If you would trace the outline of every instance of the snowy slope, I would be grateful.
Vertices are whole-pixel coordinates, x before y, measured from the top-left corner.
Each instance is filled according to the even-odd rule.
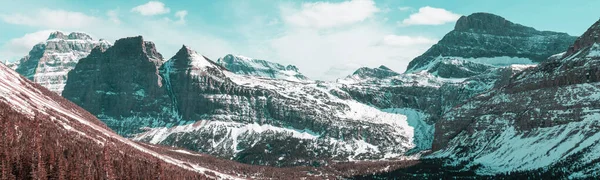
[[[443,120],[437,123],[433,150],[437,151],[431,157],[450,158],[449,163],[453,165],[480,166],[476,169],[479,174],[492,174],[524,171],[564,173],[568,178],[584,178],[597,177],[600,166],[598,153],[600,138],[600,103],[600,68],[600,57],[596,56],[598,39],[600,32],[600,21],[598,21],[579,38],[571,48],[558,59],[554,58],[535,67],[527,69],[511,78],[506,85],[475,97],[445,114]]]
[[[160,154],[148,149],[109,130],[95,118],[91,117],[84,111],[61,98],[55,95],[48,95],[48,91],[43,89],[29,81],[4,65],[0,64],[0,94],[2,94],[0,102],[9,104],[15,110],[20,112],[27,117],[34,118],[38,114],[48,115],[51,118],[47,120],[56,122],[63,131],[68,131],[68,133],[75,133],[91,141],[95,142],[100,146],[107,146],[109,143],[118,145],[125,149],[133,148],[135,153],[144,154],[159,159],[164,162],[181,168],[203,174],[209,172],[213,178],[228,178],[235,179],[235,177],[227,175],[171,157]]]
[[[16,62],[11,62],[5,61],[7,62],[0,62],[0,63],[4,63],[4,65],[5,65],[9,68],[15,70],[17,70],[15,69],[19,66],[19,62],[18,61]]]
[[[299,72],[298,68],[292,65],[285,66],[281,64],[258,59],[249,58],[243,56],[229,54],[219,59],[215,62],[227,68],[228,70],[237,74],[246,75],[250,75],[263,77],[276,79],[280,79],[292,81],[305,81],[309,79],[303,75]]]
[[[275,165],[306,165],[316,162],[323,163],[329,160],[361,160],[398,158],[403,157],[405,152],[415,147],[413,127],[409,126],[405,114],[389,113],[344,97],[340,84],[308,81],[291,81],[284,79],[265,78],[260,76],[238,74],[214,65],[212,61],[204,57],[200,58],[195,51],[184,47],[172,58],[161,67],[162,76],[179,114],[185,119],[195,123],[170,127],[149,127],[147,132],[136,135],[134,139],[145,142],[182,147],[252,164]]]

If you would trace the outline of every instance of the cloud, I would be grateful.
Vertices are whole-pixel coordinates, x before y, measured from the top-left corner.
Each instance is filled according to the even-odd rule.
[[[419,55],[429,48],[431,44],[428,38],[415,38],[399,36],[390,36],[394,29],[382,24],[372,23],[368,23],[336,31],[331,31],[325,32],[312,29],[289,29],[283,35],[272,40],[269,45],[272,56],[267,60],[280,61],[280,63],[297,65],[302,73],[313,79],[328,80],[334,80],[338,78],[344,77],[352,73],[359,67],[377,67],[381,65],[385,65],[398,72],[403,72],[410,61],[415,57]],[[401,42],[401,40],[410,40],[410,42]]]
[[[51,28],[78,28],[85,27],[91,24],[97,23],[98,19],[94,17],[86,15],[80,12],[74,12],[62,10],[53,10],[43,8],[45,9],[41,9],[35,13],[27,14],[22,14],[18,13],[12,14],[0,14],[0,18],[5,22],[11,24],[24,25],[36,27]]]
[[[381,42],[382,45],[393,46],[405,46],[424,45],[431,45],[436,44],[437,40],[425,37],[418,36],[414,36],[392,35],[386,35]]]
[[[0,53],[3,57],[2,56],[3,60],[11,60],[9,59],[15,60],[24,56],[31,50],[33,46],[47,39],[52,32],[55,32],[55,30],[43,30],[35,32],[26,34],[24,36],[12,39],[2,46]]]
[[[439,25],[458,20],[461,16],[444,9],[426,6],[421,8],[420,8],[418,12],[410,15],[409,18],[405,19],[401,22],[401,25]]]
[[[43,29],[53,29],[60,30],[67,33],[75,31],[84,32],[97,39],[100,38],[112,41],[122,38],[142,35],[146,41],[151,41],[155,42],[159,51],[163,54],[165,58],[169,58],[176,53],[183,43],[184,44],[197,48],[196,50],[210,57],[219,57],[232,52],[234,48],[228,42],[208,31],[201,29],[194,29],[182,28],[178,26],[172,26],[173,21],[166,21],[161,18],[156,19],[137,17],[130,17],[118,20],[122,23],[118,25],[106,25],[114,23],[111,13],[107,12],[106,16],[92,16],[81,13],[74,13],[93,19],[93,23],[88,23],[84,25],[59,27],[52,26],[46,27],[46,25],[35,25],[37,27],[44,27]],[[34,45],[47,39],[52,30],[43,30],[4,42],[0,47],[0,60],[16,61],[26,55]],[[20,16],[41,22],[45,17],[43,17],[44,13],[34,13],[26,16],[22,15]],[[27,26],[34,26],[30,23],[12,23]],[[178,17],[185,18],[185,13],[176,13]],[[69,18],[63,18],[63,21],[69,20]],[[45,10],[48,11],[60,11],[58,10]],[[58,22],[63,24],[67,22]]]
[[[423,36],[410,36],[397,33],[397,26],[393,23],[387,23],[384,17],[378,16],[383,10],[378,9],[373,1],[356,0],[337,3],[320,2],[308,3],[298,6],[280,6],[280,18],[284,25],[276,32],[260,39],[266,39],[266,43],[257,42],[246,48],[247,56],[273,61],[284,64],[295,64],[303,74],[313,79],[324,80],[334,80],[351,74],[360,67],[377,67],[381,65],[385,65],[398,72],[403,72],[412,59],[426,51],[437,40]],[[267,22],[263,22],[262,26],[266,26]]]
[[[320,29],[336,27],[353,24],[358,22],[362,22],[373,15],[380,10],[375,6],[375,2],[372,0],[354,0],[350,1],[346,1],[338,3],[323,2],[307,3],[302,4],[301,9],[297,10],[293,10],[288,8],[284,8],[283,19],[287,24],[294,26],[308,28],[315,28]]]
[[[181,10],[183,11],[178,11],[175,13],[175,17],[179,18],[178,19],[178,20],[174,22],[177,24],[185,24],[185,17],[187,16],[188,12],[185,10]]]
[[[131,9],[132,12],[136,12],[144,16],[151,16],[156,15],[169,13],[170,11],[170,9],[166,7],[164,3],[157,1],[149,1],[148,3],[141,5],[135,7]]]
[[[399,7],[398,9],[401,11],[408,11],[414,9],[411,7]]]
[[[106,15],[108,16],[110,21],[116,24],[120,24],[121,22],[118,16],[118,9],[114,9],[116,10],[111,10],[107,11]]]

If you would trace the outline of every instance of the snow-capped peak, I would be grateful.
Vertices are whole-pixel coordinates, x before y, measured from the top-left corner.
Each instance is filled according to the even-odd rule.
[[[85,33],[81,32],[73,32],[67,35],[64,33],[60,31],[55,31],[50,34],[47,40],[90,40],[90,41],[94,39],[89,35]]]
[[[23,57],[18,63],[20,64],[14,69],[19,73],[31,80],[47,88],[56,93],[61,94],[67,79],[67,74],[77,63],[81,59],[89,55],[92,50],[96,47],[101,47],[103,50],[113,45],[107,41],[103,40],[98,41],[94,40],[87,34],[79,32],[74,32],[67,35],[61,31],[51,32],[48,39],[35,45],[27,56]]]
[[[298,68],[293,65],[289,65],[285,66],[281,64],[264,60],[250,58],[245,56],[229,54],[219,59],[218,58],[217,63],[223,66],[233,73],[244,75],[248,75],[264,77],[274,79],[281,79],[293,81],[305,81],[309,79],[300,73]]]
[[[400,74],[396,72],[383,65],[380,66],[376,68],[374,68],[362,67],[358,69],[351,75],[346,78],[350,78],[358,80],[361,79],[375,78],[379,78],[379,79],[398,75]]]
[[[210,67],[215,68],[219,66],[204,56],[193,50],[189,47],[185,45],[182,46],[182,47],[176,54],[172,59],[172,60],[177,61],[183,61],[188,64],[195,68],[205,68]]]

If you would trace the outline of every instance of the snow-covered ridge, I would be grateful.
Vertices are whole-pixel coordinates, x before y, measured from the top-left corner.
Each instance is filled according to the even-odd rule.
[[[354,75],[351,75],[345,78],[339,79],[335,82],[344,85],[365,85],[374,86],[379,85],[384,87],[386,86],[423,87],[433,87],[438,88],[445,84],[450,83],[459,83],[465,80],[467,78],[445,78],[439,77],[426,71],[421,71],[419,72],[403,74],[400,74],[393,76],[382,78],[359,78]]]
[[[468,58],[451,56],[447,57],[443,56],[439,56],[430,63],[407,73],[420,71],[429,70],[439,63],[449,64],[456,65],[462,65],[466,63],[466,62],[470,62],[489,66],[498,67],[504,67],[516,64],[525,65],[532,65],[537,64],[528,58],[514,57],[503,56],[497,57],[490,57]]]
[[[530,108],[549,115],[548,120],[555,122],[569,120],[570,114],[580,114],[576,118],[582,120],[553,126],[536,128],[526,131],[515,128],[518,118],[513,112],[507,112],[503,114],[492,113],[482,116],[475,117],[477,122],[472,133],[462,133],[451,141],[449,147],[435,153],[429,158],[452,158],[456,163],[467,162],[472,165],[478,164],[483,166],[477,172],[481,174],[493,174],[520,171],[535,170],[539,168],[548,167],[562,161],[572,161],[578,164],[586,164],[600,158],[597,152],[600,148],[597,142],[600,138],[600,132],[596,127],[600,125],[600,110],[587,107],[580,109],[566,109],[546,107]],[[600,83],[581,84],[563,87],[557,90],[554,98],[558,103],[567,106],[596,102],[600,100]],[[506,104],[515,103],[525,104],[526,101],[517,99],[528,94],[544,94],[543,90],[537,90],[533,92],[528,92],[521,95],[511,96],[504,94],[493,95],[491,99],[484,102],[476,101],[465,104],[461,109],[465,110],[475,110],[484,103],[488,106],[506,106]],[[597,163],[572,173],[577,174],[589,174],[590,171],[599,171],[600,167]],[[465,146],[473,148],[466,153],[460,153]],[[520,105],[510,105],[520,109],[525,109]],[[461,114],[453,113],[448,116],[461,116]],[[571,155],[577,155],[575,159],[569,159]],[[547,118],[535,118],[541,121]],[[489,93],[482,96],[490,96]]]
[[[292,81],[305,81],[309,79],[303,75],[299,72],[298,68],[292,65],[285,66],[281,64],[258,59],[249,58],[239,55],[235,55],[229,54],[219,59],[218,58],[217,63],[223,66],[229,70],[237,74],[257,76],[276,79],[282,79]]]
[[[328,157],[347,160],[391,158],[403,157],[405,152],[415,147],[414,140],[414,128],[408,124],[406,116],[402,114],[386,112],[350,99],[344,99],[332,94],[333,90],[340,92],[341,84],[305,81],[300,82],[237,74],[224,70],[213,69],[202,75],[203,78],[214,79],[222,83],[236,83],[233,88],[247,91],[258,90],[270,96],[250,96],[224,92],[215,94],[211,93],[201,94],[199,99],[217,104],[224,104],[236,109],[219,109],[214,115],[209,114],[205,115],[206,119],[198,119],[194,124],[182,125],[169,128],[165,127],[149,128],[147,132],[136,135],[135,140],[159,144],[183,146],[191,141],[199,143],[192,149],[226,157],[235,157],[238,152],[248,153],[244,150],[256,148],[257,144],[277,142],[278,139],[286,138],[292,141],[306,142],[300,146],[310,152],[319,152]],[[265,111],[271,111],[268,106],[254,110],[256,105],[264,106],[263,102],[279,108],[293,109],[293,111],[311,113],[304,115],[305,120],[310,122],[294,126],[305,126],[298,129],[285,120],[278,116],[266,119],[254,116]],[[164,66],[176,66],[178,60],[172,59]],[[165,67],[164,71],[174,72],[178,69]],[[380,139],[373,134],[380,134],[388,138]],[[359,137],[356,132],[361,132]],[[285,107],[280,106],[285,103]]]

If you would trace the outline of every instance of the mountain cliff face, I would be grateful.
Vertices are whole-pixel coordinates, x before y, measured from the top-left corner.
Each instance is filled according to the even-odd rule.
[[[580,36],[562,57],[545,62],[534,68],[530,68],[514,76],[503,86],[477,96],[447,113],[436,126],[435,138],[433,146],[434,157],[450,158],[454,165],[479,166],[476,171],[481,174],[488,174],[534,170],[538,172],[563,172],[564,178],[587,178],[597,176],[600,169],[600,159],[598,155],[600,136],[600,105],[596,102],[600,101],[600,47],[600,20]]]
[[[145,179],[164,178],[183,179],[232,179],[237,177],[221,173],[204,167],[186,160],[178,159],[172,156],[157,152],[157,150],[168,150],[164,148],[151,148],[119,136],[92,115],[63,98],[37,84],[33,83],[4,65],[0,63],[0,120],[0,150],[0,178],[5,179],[116,179],[120,178],[129,179],[141,178]]]
[[[52,33],[47,40],[36,45],[32,49],[29,54],[20,60],[16,71],[36,83],[40,84],[54,92],[61,94],[64,87],[67,81],[67,73],[75,67],[79,59],[86,57],[94,47],[101,47],[105,49],[111,46],[110,42],[103,40],[94,40],[87,34],[75,32],[67,35],[57,31]]]
[[[91,114],[65,99],[41,86],[30,81],[2,64],[0,65],[0,179],[192,179],[329,179],[378,172],[386,168],[398,168],[412,165],[416,161],[396,162],[390,161],[334,163],[326,167],[303,167],[281,168],[243,164],[185,150],[134,142],[119,136]]]
[[[322,164],[332,160],[362,160],[388,158],[395,158],[430,149],[433,141],[435,124],[451,109],[478,94],[506,84],[510,77],[530,66],[512,64],[521,62],[510,58],[492,58],[499,66],[482,63],[466,58],[458,59],[446,58],[429,67],[428,71],[399,74],[384,66],[376,68],[361,68],[352,75],[336,82],[318,82],[281,78],[290,76],[280,76],[283,66],[263,61],[229,55],[215,62],[184,46],[170,60],[163,62],[156,50],[147,46],[140,37],[131,45],[120,45],[120,40],[105,52],[98,50],[80,63],[69,75],[75,76],[68,83],[64,96],[87,109],[120,133],[140,141],[185,148],[252,164],[285,166]],[[500,43],[504,38],[489,38],[487,43]],[[460,24],[460,32],[466,31]],[[514,32],[508,35],[520,37]],[[489,52],[501,51],[496,48]]]
[[[350,99],[336,84],[329,83],[301,82],[242,75],[230,72],[222,66],[184,46],[174,57],[165,62],[152,60],[144,44],[149,44],[138,37],[118,40],[114,46],[103,52],[96,48],[88,57],[81,60],[74,70],[69,73],[69,80],[62,95],[88,110],[121,134],[134,135],[136,140],[158,144],[182,147],[252,164],[287,166],[294,165],[314,165],[327,163],[332,160],[352,160],[394,158],[403,156],[405,152],[414,147],[413,138],[414,130],[407,123],[405,115],[385,112]],[[147,132],[138,134],[143,127]]]
[[[153,43],[145,41],[139,36],[117,40],[115,45],[105,50],[101,47],[94,48],[89,56],[80,60],[73,70],[68,75],[69,79],[63,92],[63,96],[95,115],[118,133],[127,135],[139,131],[136,127],[145,126],[163,126],[178,121],[177,117],[172,117],[170,99],[164,86],[158,69],[163,63],[162,55],[157,52]]]
[[[228,54],[228,55],[218,59],[217,63],[223,66],[233,73],[244,75],[250,75],[263,77],[277,79],[281,79],[293,81],[304,81],[309,79],[298,71],[300,70],[294,65],[289,65],[285,66],[280,64],[262,60]]]
[[[461,17],[456,24],[454,30],[444,36],[441,40],[422,55],[410,62],[407,71],[408,73],[426,70],[431,73],[435,73],[442,77],[451,78],[463,78],[473,76],[493,67],[500,67],[515,64],[535,64],[545,60],[550,56],[562,52],[573,43],[576,38],[565,33],[559,33],[547,31],[538,31],[532,28],[513,23],[499,16],[486,13],[476,13],[471,15]],[[468,62],[466,70],[461,68],[466,66],[456,66],[457,63],[464,64]]]
[[[367,104],[386,112],[402,114],[407,116],[409,125],[415,128],[415,135],[414,142],[417,146],[410,151],[417,152],[431,149],[434,136],[434,127],[437,121],[439,121],[445,113],[455,106],[464,102],[468,99],[476,95],[496,87],[506,84],[511,77],[519,72],[533,66],[519,65],[512,65],[507,67],[497,68],[489,70],[484,73],[469,78],[459,79],[451,79],[443,78],[424,72],[405,74],[401,74],[384,78],[371,78],[367,81],[350,81],[346,79],[338,80],[341,85],[340,90],[349,97],[364,104]]]

